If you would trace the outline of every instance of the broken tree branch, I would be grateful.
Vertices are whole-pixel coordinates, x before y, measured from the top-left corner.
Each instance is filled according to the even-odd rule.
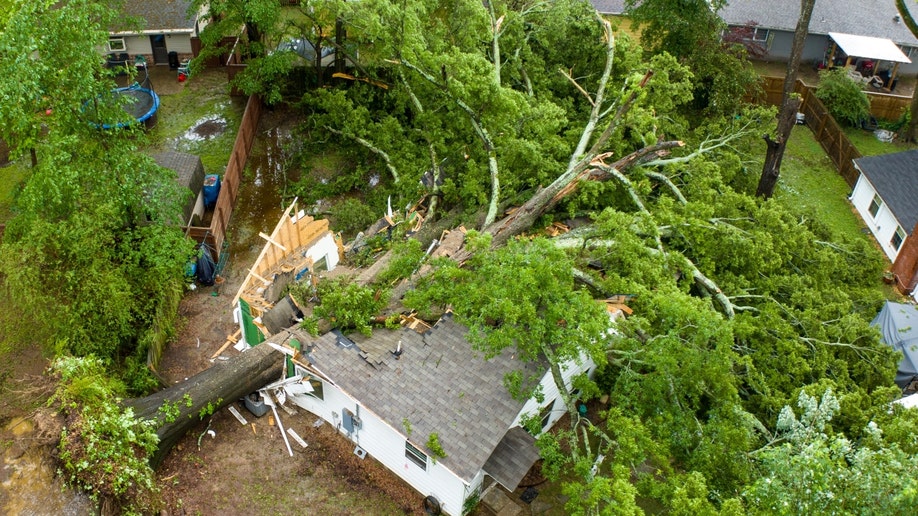
[[[370,142],[356,135],[338,130],[326,125],[324,128],[335,134],[349,138],[382,158],[387,168],[391,174],[395,183],[399,183],[399,175],[387,153]]]

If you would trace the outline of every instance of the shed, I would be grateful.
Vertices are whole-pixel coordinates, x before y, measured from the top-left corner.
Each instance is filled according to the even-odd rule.
[[[912,304],[895,303],[887,300],[881,310],[871,323],[881,331],[881,341],[902,353],[895,381],[898,386],[904,389],[918,376],[918,307]]]
[[[175,171],[177,175],[177,182],[188,189],[191,194],[183,206],[182,221],[187,224],[190,220],[193,214],[202,215],[204,211],[202,193],[205,173],[202,161],[198,156],[181,152],[167,151],[154,155],[155,161],[161,166]]]

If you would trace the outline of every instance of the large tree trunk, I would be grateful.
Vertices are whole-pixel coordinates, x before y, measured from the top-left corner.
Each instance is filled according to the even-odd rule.
[[[757,189],[756,195],[768,199],[773,195],[780,173],[780,169],[787,141],[796,121],[796,114],[802,101],[797,97],[788,97],[783,104],[779,116],[776,140],[771,139],[769,135],[764,136],[767,147],[763,169]]]
[[[815,0],[801,0],[801,10],[795,32],[783,87],[782,105],[780,111],[775,141],[766,136],[767,149],[765,161],[756,194],[766,199],[772,197],[780,172],[780,168],[787,142],[796,120],[796,116],[801,100],[794,92],[801,59]]]
[[[143,398],[128,400],[123,404],[134,409],[136,417],[149,420],[157,420],[160,424],[157,433],[160,441],[157,451],[149,460],[153,469],[159,466],[169,451],[188,430],[202,420],[202,416],[222,408],[280,378],[284,367],[283,355],[270,346],[263,343],[226,362],[219,363],[183,382]],[[168,410],[159,410],[168,403]]]

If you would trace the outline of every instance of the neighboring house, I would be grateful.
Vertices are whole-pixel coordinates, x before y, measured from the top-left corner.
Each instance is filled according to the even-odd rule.
[[[915,289],[918,264],[918,235],[915,230],[918,223],[918,149],[890,154],[862,157],[854,160],[854,164],[860,175],[849,198],[886,255],[893,264],[892,270],[899,282],[899,288],[907,293]]]
[[[140,27],[135,27],[126,22],[111,29],[107,52],[110,61],[128,61],[132,63],[136,56],[143,56],[149,64],[166,64],[177,65],[176,61],[171,64],[169,60],[170,52],[179,61],[193,57],[195,53],[196,40],[203,25],[197,16],[189,16],[188,12],[191,0],[124,0],[122,11],[126,20],[135,19],[140,21]]]
[[[295,361],[295,370],[305,378],[298,388],[310,394],[295,394],[288,389],[286,398],[328,422],[355,443],[355,455],[371,455],[426,497],[425,506],[436,506],[445,514],[461,516],[466,500],[478,496],[488,476],[512,492],[539,457],[534,437],[521,427],[521,419],[527,415],[540,418],[542,429],[547,429],[567,411],[544,364],[521,362],[510,349],[488,360],[472,348],[466,337],[468,330],[448,314],[430,329],[375,330],[371,338],[356,336],[352,341],[337,331],[315,338],[293,329],[277,334],[268,341],[304,349]],[[506,374],[518,370],[541,385],[542,403],[533,398],[523,403],[511,397],[503,381]],[[596,366],[588,359],[562,370],[565,381],[582,372],[592,374]],[[431,435],[436,435],[444,456],[427,446]]]
[[[918,72],[918,41],[901,20],[896,9],[895,0],[824,0],[816,2],[809,26],[809,31],[802,58],[804,63],[813,63],[826,60],[831,52],[829,32],[888,39],[895,43],[913,63],[900,64],[898,74]],[[789,58],[793,36],[800,13],[800,0],[730,0],[718,13],[730,27],[754,26],[748,31],[750,43],[759,45],[766,50],[766,59],[784,61]],[[618,15],[624,12],[624,0],[591,0],[592,5],[602,14]],[[906,2],[910,6],[914,6],[914,2]]]
[[[809,31],[802,57],[804,63],[813,63],[827,60],[831,53],[832,47],[829,32],[892,40],[912,62],[900,64],[898,73],[918,73],[918,41],[901,20],[893,0],[834,0],[816,2],[809,26]],[[744,26],[755,24],[749,38],[765,47],[767,59],[784,60],[789,58],[793,36],[800,13],[800,0],[773,0],[766,2],[759,0],[731,0],[719,13],[729,26]]]

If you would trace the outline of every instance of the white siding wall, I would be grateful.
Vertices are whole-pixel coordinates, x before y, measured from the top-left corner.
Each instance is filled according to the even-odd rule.
[[[145,36],[127,36],[123,38],[127,48],[125,52],[132,56],[139,54],[149,55],[152,54],[152,48],[149,37],[144,35]]]
[[[546,428],[550,428],[555,422],[563,416],[566,410],[563,401],[559,395],[559,391],[552,376],[551,371],[547,371],[540,382],[541,390],[544,395],[544,400],[541,404],[535,399],[528,400],[519,413],[510,428],[520,425],[522,418],[529,414],[538,414],[548,403],[554,403],[551,412]],[[562,376],[566,385],[570,387],[572,377],[585,371],[592,375],[595,365],[592,360],[584,355],[581,359],[581,364],[571,362],[562,367]]]
[[[856,209],[891,262],[895,262],[898,252],[891,244],[891,239],[900,225],[885,203],[880,208],[875,217],[870,214],[870,206],[876,192],[873,186],[862,173],[858,179],[850,199]],[[901,228],[907,232],[912,228]]]
[[[424,497],[432,495],[440,502],[443,513],[452,516],[460,516],[466,493],[472,491],[462,480],[441,464],[434,464],[429,457],[426,472],[405,457],[405,436],[398,430],[387,424],[376,415],[358,403],[331,383],[324,382],[324,402],[307,395],[308,400],[300,406],[327,421],[362,448],[370,455],[399,476],[420,493],[417,504],[421,504]],[[341,415],[344,408],[358,414],[362,422],[361,427],[348,435],[342,423]],[[424,442],[412,442],[416,447],[423,450]]]
[[[315,244],[307,250],[307,256],[316,262],[325,257],[327,268],[330,271],[335,268],[339,261],[338,248],[333,236],[330,232],[326,232],[326,234]]]
[[[143,34],[134,36],[124,36],[125,43],[127,47],[126,52],[133,56],[137,54],[151,55],[153,52],[149,34]],[[189,34],[165,34],[167,51],[175,51],[179,54],[192,54],[191,42],[191,38]],[[120,36],[111,36],[115,38]]]
[[[190,34],[166,34],[166,45],[168,51],[175,51],[179,54],[192,54],[191,39]]]

